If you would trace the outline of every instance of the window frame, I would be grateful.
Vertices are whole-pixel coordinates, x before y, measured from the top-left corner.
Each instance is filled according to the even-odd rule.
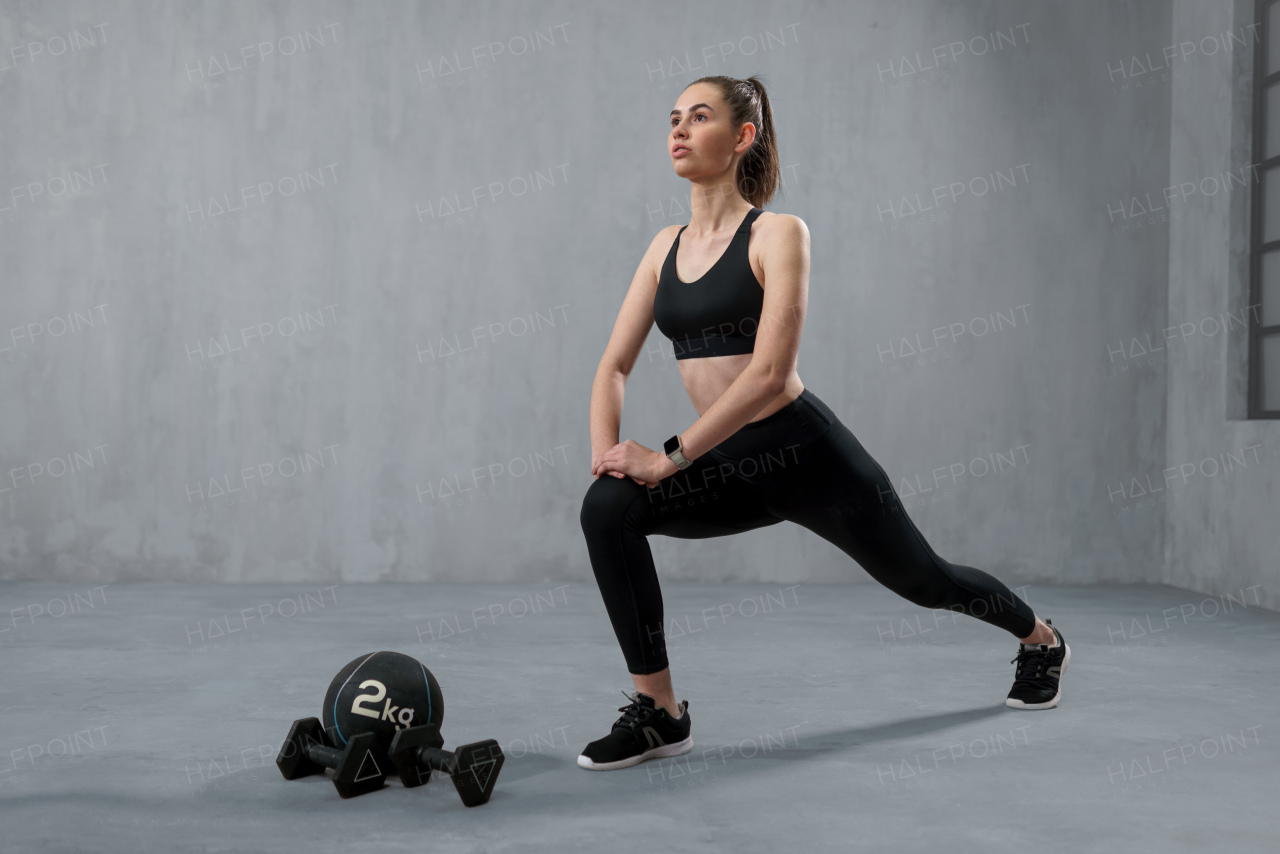
[[[1249,264],[1249,299],[1245,307],[1250,331],[1248,338],[1248,390],[1247,419],[1280,419],[1280,408],[1266,410],[1263,406],[1263,340],[1274,337],[1280,341],[1280,323],[1264,326],[1260,320],[1255,324],[1249,307],[1256,306],[1261,310],[1263,284],[1261,278],[1262,257],[1266,254],[1280,249],[1280,239],[1264,244],[1262,239],[1265,193],[1268,172],[1274,170],[1276,180],[1280,181],[1280,154],[1264,159],[1259,159],[1266,152],[1268,119],[1266,111],[1266,92],[1273,86],[1280,86],[1280,68],[1267,75],[1266,68],[1271,46],[1268,36],[1271,15],[1276,12],[1280,0],[1256,0],[1254,20],[1259,22],[1260,36],[1255,42],[1253,80],[1252,162],[1257,163],[1259,180],[1253,182],[1251,193]],[[1280,218],[1280,209],[1272,214]]]

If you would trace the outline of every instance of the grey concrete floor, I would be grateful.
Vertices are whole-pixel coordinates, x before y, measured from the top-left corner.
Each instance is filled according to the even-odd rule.
[[[574,759],[585,743],[606,734],[631,685],[594,584],[328,585],[47,584],[0,582],[3,741],[0,745],[1,848],[4,852],[169,851],[335,852],[652,851],[742,852],[808,850],[995,852],[1051,851],[1274,852],[1280,823],[1277,813],[1280,614],[1259,609],[1250,590],[1224,599],[1166,587],[1030,587],[1017,591],[1064,632],[1073,652],[1060,707],[1043,712],[1006,708],[1017,644],[1009,634],[976,619],[918,608],[877,585],[666,584],[664,591],[676,694],[689,701],[696,747],[688,755],[610,773],[579,770]],[[490,804],[465,809],[446,780],[407,790],[393,779],[384,790],[343,801],[326,778],[283,781],[273,759],[293,719],[318,715],[328,681],[349,659],[381,648],[413,655],[433,670],[444,690],[446,746],[493,737],[508,755]]]

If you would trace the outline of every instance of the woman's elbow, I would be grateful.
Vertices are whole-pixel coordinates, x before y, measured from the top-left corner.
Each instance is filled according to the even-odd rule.
[[[761,359],[752,361],[751,367],[756,371],[759,384],[775,394],[782,391],[793,369],[785,365]]]

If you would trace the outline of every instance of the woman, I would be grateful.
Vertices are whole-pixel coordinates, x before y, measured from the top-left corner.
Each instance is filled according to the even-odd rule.
[[[687,752],[693,747],[687,702],[676,703],[665,649],[661,594],[647,535],[698,538],[723,536],[791,520],[838,546],[879,582],[921,607],[953,609],[1010,631],[1021,643],[1009,706],[1028,709],[1053,708],[1070,652],[1061,634],[997,579],[978,569],[948,563],[934,553],[910,519],[884,471],[825,403],[804,386],[795,369],[807,299],[810,235],[799,217],[760,211],[777,188],[780,174],[771,108],[759,80],[712,76],[699,79],[683,91],[672,114],[668,144],[675,173],[691,182],[691,223],[660,230],[639,264],[594,379],[590,415],[594,479],[583,500],[580,517],[593,570],[636,690],[608,735],[589,744],[577,761],[584,769],[607,770]],[[659,451],[618,437],[625,382],[654,322],[672,342],[684,386],[700,417]]]

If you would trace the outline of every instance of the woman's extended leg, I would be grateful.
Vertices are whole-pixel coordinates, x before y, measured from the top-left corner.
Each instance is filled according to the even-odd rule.
[[[796,464],[774,470],[768,477],[768,511],[810,529],[852,557],[877,581],[920,607],[953,609],[1005,629],[1020,639],[1035,637],[1041,626],[1028,604],[992,575],[972,567],[949,563],[936,554],[914,524],[881,466],[867,452],[848,428],[822,403],[811,397],[822,417],[831,421],[831,429],[800,451]]]

